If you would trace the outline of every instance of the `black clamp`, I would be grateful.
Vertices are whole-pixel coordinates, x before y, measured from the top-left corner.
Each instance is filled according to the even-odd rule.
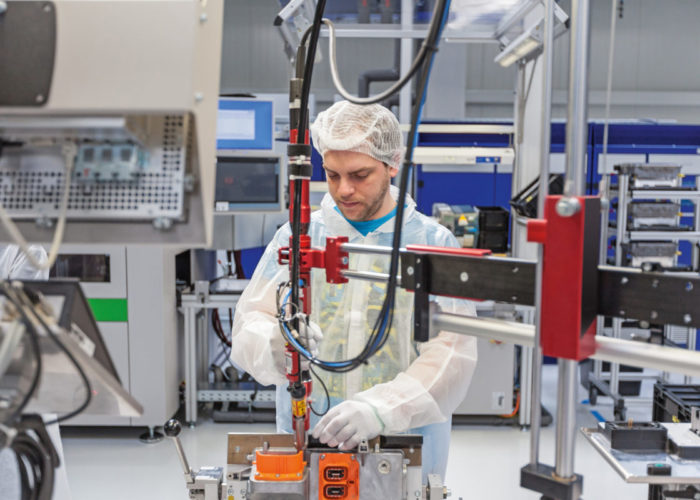
[[[548,465],[542,464],[529,464],[521,468],[521,476],[520,483],[521,487],[540,493],[547,499],[564,500],[580,500],[583,487],[583,477],[577,474],[568,479],[557,477],[554,468]]]
[[[406,266],[406,271],[409,275],[413,268],[414,294],[414,342],[425,342],[429,340],[430,336],[430,269],[429,260],[424,253],[414,253],[413,265]]]

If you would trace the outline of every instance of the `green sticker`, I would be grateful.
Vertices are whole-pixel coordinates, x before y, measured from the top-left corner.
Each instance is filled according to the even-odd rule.
[[[96,321],[101,322],[128,322],[128,316],[127,299],[112,299],[88,298],[88,301],[95,317]]]

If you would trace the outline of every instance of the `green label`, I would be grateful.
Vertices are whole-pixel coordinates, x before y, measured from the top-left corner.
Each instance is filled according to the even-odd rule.
[[[101,322],[127,322],[128,318],[127,299],[112,299],[88,298],[88,301],[95,317],[96,321]]]

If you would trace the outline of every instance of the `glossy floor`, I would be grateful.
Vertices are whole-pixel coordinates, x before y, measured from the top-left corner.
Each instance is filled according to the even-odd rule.
[[[187,496],[181,471],[173,444],[167,440],[153,445],[145,445],[136,440],[140,430],[101,430],[70,429],[64,431],[63,443],[70,486],[73,500],[145,500],[160,499],[185,500]],[[540,496],[519,487],[519,469],[530,460],[530,435],[519,428],[505,427],[476,427],[454,426],[445,484],[453,491],[452,499],[534,499]],[[646,498],[646,486],[626,484],[579,434],[576,444],[576,471],[584,476],[584,498],[625,500]],[[223,465],[225,458],[225,433],[230,432],[273,432],[272,424],[237,425],[202,422],[194,429],[185,429],[181,437],[192,468],[204,465]],[[598,405],[593,409],[587,404],[580,404],[577,417],[579,426],[593,426],[598,422],[593,410],[606,419],[612,419],[612,404],[609,398],[599,398]],[[556,366],[546,365],[543,377],[543,403],[550,412],[556,413]],[[554,444],[555,428],[553,424],[541,430],[541,462],[552,464],[554,460]],[[628,416],[637,420],[650,419],[651,402],[630,402]],[[651,396],[651,383],[645,381],[643,395]],[[586,392],[580,389],[579,403],[587,399]]]

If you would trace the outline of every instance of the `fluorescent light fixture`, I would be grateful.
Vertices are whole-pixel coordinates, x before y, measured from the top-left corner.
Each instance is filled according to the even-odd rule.
[[[542,41],[540,23],[534,25],[505,46],[501,52],[497,55],[494,61],[504,67],[508,67],[517,61],[534,56],[538,53],[542,46]]]

